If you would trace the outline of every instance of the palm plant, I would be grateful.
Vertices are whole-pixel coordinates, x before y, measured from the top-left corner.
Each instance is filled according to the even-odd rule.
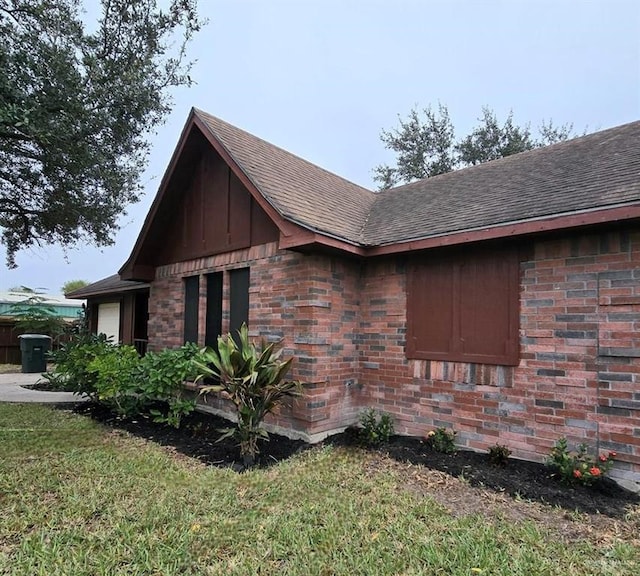
[[[229,437],[234,437],[238,440],[242,459],[246,468],[253,465],[258,451],[258,440],[268,440],[268,434],[262,426],[264,418],[287,399],[302,395],[300,382],[284,380],[294,358],[281,361],[282,349],[276,351],[274,343],[268,344],[263,340],[259,349],[249,339],[247,327],[244,323],[238,331],[238,342],[229,334],[219,337],[217,350],[208,348],[204,351],[202,361],[196,363],[200,373],[197,379],[213,378],[216,383],[203,387],[201,394],[223,392],[234,404],[237,417],[237,426],[223,430],[220,440]]]

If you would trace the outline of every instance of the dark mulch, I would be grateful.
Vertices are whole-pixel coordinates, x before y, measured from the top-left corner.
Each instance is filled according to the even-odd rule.
[[[42,380],[34,384],[23,384],[22,387],[39,391],[62,392],[75,392],[76,390],[72,386],[64,387],[54,386],[50,381]]]
[[[490,463],[487,454],[461,450],[453,454],[444,454],[433,451],[420,438],[396,436],[378,450],[399,461],[422,465],[466,480],[471,486],[484,487],[522,499],[536,501],[583,513],[598,513],[617,518],[625,517],[627,505],[640,503],[640,497],[620,487],[614,482],[606,478],[592,487],[568,486],[560,483],[551,470],[543,464],[511,459],[506,466],[497,466]],[[205,464],[242,470],[238,447],[232,438],[217,443],[218,430],[229,426],[229,422],[217,416],[195,412],[185,418],[180,429],[155,423],[148,417],[121,418],[97,404],[87,403],[74,407],[75,412],[87,415],[100,422],[175,449],[180,453],[196,458]],[[270,443],[262,443],[257,465],[264,468],[311,447],[304,442],[272,434]],[[326,440],[327,444],[355,447],[359,445],[356,431],[349,429]]]
[[[551,469],[543,464],[514,459],[510,459],[505,466],[494,465],[490,462],[487,454],[465,450],[460,450],[453,454],[445,454],[437,452],[428,447],[421,439],[414,437],[396,436],[379,449],[398,461],[417,464],[458,477],[464,478],[472,486],[488,488],[518,498],[540,502],[579,512],[591,514],[598,513],[613,517],[623,517],[627,512],[628,505],[640,503],[640,496],[621,487],[609,478],[603,478],[600,482],[588,487],[577,485],[566,485],[560,482]],[[345,433],[332,438],[331,442],[344,445],[358,444],[357,431],[348,429]]]
[[[95,420],[112,427],[124,430],[136,436],[151,440],[163,446],[171,446],[181,453],[197,459],[205,464],[220,467],[230,467],[238,471],[243,469],[237,442],[230,438],[217,442],[220,435],[219,430],[230,426],[230,422],[214,415],[198,412],[194,412],[184,418],[179,429],[154,422],[149,416],[137,416],[133,418],[122,418],[103,406],[90,402],[74,406],[75,413],[87,415]],[[270,435],[271,441],[261,445],[256,465],[260,467],[267,467],[288,458],[296,453],[310,448],[309,444],[301,440],[293,440],[277,435]]]

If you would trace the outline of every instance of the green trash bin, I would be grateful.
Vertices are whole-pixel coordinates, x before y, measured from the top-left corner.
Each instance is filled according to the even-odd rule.
[[[19,336],[22,361],[22,373],[40,373],[46,371],[46,356],[51,344],[51,337],[46,335],[34,334],[24,334]]]

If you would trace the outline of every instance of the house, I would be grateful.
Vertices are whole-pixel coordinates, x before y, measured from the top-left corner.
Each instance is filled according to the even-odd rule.
[[[20,341],[18,337],[25,331],[16,327],[16,306],[24,303],[31,298],[35,298],[38,303],[46,307],[48,312],[70,323],[76,321],[82,313],[84,302],[66,299],[64,295],[50,295],[33,292],[25,292],[11,290],[4,292],[0,292],[0,364],[21,364]]]
[[[247,320],[252,335],[283,341],[287,354],[295,356],[294,376],[305,382],[306,396],[273,417],[272,426],[313,442],[354,422],[364,406],[392,413],[399,433],[422,435],[438,425],[456,429],[460,446],[484,450],[498,442],[509,446],[517,457],[542,461],[559,437],[618,452],[617,477],[640,480],[640,121],[375,194],[200,110],[192,110],[134,248],[118,275],[75,293],[87,298],[98,329],[101,305],[120,302],[119,336],[127,343],[147,334],[150,349],[179,346],[187,340],[211,346],[219,334],[234,330]],[[143,329],[145,305],[124,304],[133,293],[148,303],[148,323]],[[209,409],[224,410],[226,406],[210,398]]]
[[[113,343],[122,343],[135,346],[141,354],[145,354],[147,347],[147,332],[149,287],[149,283],[122,280],[115,274],[74,291],[68,295],[73,298],[88,299],[87,314],[88,329],[93,333],[104,333]]]

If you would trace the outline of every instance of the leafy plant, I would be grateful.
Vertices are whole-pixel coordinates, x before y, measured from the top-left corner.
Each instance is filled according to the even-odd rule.
[[[61,317],[57,315],[55,308],[51,305],[45,303],[46,299],[35,292],[30,292],[27,298],[10,306],[8,313],[16,319],[16,327],[26,333],[32,333],[48,335],[55,339],[61,335],[64,331],[66,323]]]
[[[88,364],[87,371],[95,376],[95,387],[98,401],[111,407],[121,415],[129,416],[140,412],[144,399],[139,396],[136,378],[136,374],[140,361],[138,353],[133,346],[120,345],[118,346],[111,346],[103,350],[101,354],[95,356]]]
[[[197,376],[198,370],[193,362],[201,353],[195,344],[188,344],[176,350],[166,350],[156,353],[150,352],[141,360],[133,346],[117,346],[109,343],[105,335],[80,335],[72,336],[69,342],[50,355],[56,366],[53,372],[44,376],[56,388],[87,394],[92,400],[108,405],[123,416],[149,412],[156,421],[179,427],[182,417],[195,409],[195,399],[184,399],[184,382]],[[161,410],[160,405],[167,405]]]
[[[455,440],[456,432],[452,430],[450,431],[443,427],[440,427],[428,432],[426,440],[428,445],[434,450],[441,453],[450,454],[456,452]]]
[[[488,453],[490,462],[495,465],[500,466],[506,466],[508,462],[510,456],[512,452],[508,447],[504,445],[497,444],[489,448]]]
[[[552,448],[546,464],[555,469],[561,480],[567,484],[574,483],[585,485],[591,485],[603,478],[611,468],[616,456],[616,452],[610,452],[606,455],[602,454],[595,457],[588,456],[588,446],[583,443],[578,446],[577,451],[569,451],[567,438],[561,437]]]
[[[195,408],[197,400],[184,398],[184,382],[195,379],[199,372],[194,361],[202,354],[195,344],[189,343],[178,349],[158,352],[148,352],[142,359],[140,363],[140,372],[138,376],[139,396],[144,405],[162,402],[167,404],[167,410],[164,411],[153,407],[150,411],[156,422],[162,422],[178,428],[184,415],[191,413]]]
[[[238,342],[229,334],[219,337],[217,351],[208,347],[203,354],[203,361],[197,362],[200,372],[198,380],[207,377],[213,377],[217,382],[202,389],[201,394],[222,392],[234,405],[237,417],[237,426],[223,430],[221,439],[232,436],[238,440],[244,465],[248,467],[254,465],[259,439],[268,440],[268,435],[262,426],[264,418],[287,399],[299,396],[301,392],[299,382],[286,380],[285,377],[291,365],[292,359],[281,360],[282,349],[276,351],[274,343],[268,344],[263,340],[259,349],[249,339],[247,327],[244,323],[238,331]]]
[[[85,394],[95,401],[99,400],[96,385],[98,373],[94,371],[89,371],[89,366],[94,359],[109,352],[113,346],[104,335],[79,334],[71,337],[68,343],[62,344],[58,350],[49,353],[49,357],[55,365],[55,371],[43,375],[51,384],[54,388],[68,390],[80,394]]]
[[[360,415],[359,424],[360,422],[359,437],[364,444],[371,446],[377,446],[388,441],[394,431],[394,425],[392,415],[385,413],[379,413],[374,409],[367,409]]]

